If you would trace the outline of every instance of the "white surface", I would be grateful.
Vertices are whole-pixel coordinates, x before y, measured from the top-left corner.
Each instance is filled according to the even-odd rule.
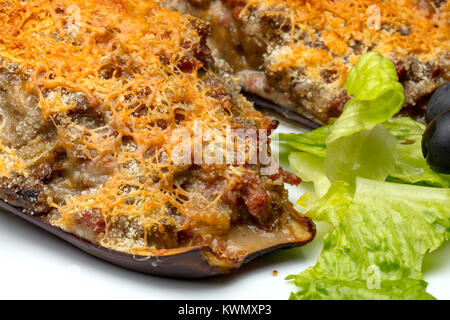
[[[321,249],[320,233],[313,243],[305,247],[275,252],[254,261],[232,275],[200,281],[189,281],[160,278],[134,273],[104,262],[88,255],[74,247],[21,219],[10,214],[0,211],[0,299],[180,299],[288,299],[290,292],[296,288],[284,279],[287,275],[299,273],[309,266],[314,265]],[[429,292],[440,299],[450,299],[450,244],[444,246],[424,259],[425,280],[429,282]],[[289,188],[291,199],[296,199],[302,189]],[[279,131],[288,132],[295,130],[283,124]],[[271,274],[274,269],[279,271],[276,277]]]

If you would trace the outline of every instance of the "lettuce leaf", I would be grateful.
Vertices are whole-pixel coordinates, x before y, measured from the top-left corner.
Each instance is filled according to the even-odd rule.
[[[359,58],[354,68],[350,70],[344,88],[349,96],[353,97],[346,105],[342,114],[331,127],[331,131],[326,140],[327,149],[325,164],[326,174],[331,181],[344,180],[353,185],[357,176],[384,181],[394,169],[394,152],[396,140],[388,130],[379,125],[388,120],[401,109],[404,101],[403,87],[398,81],[396,70],[392,62],[377,52],[371,52]]]
[[[291,295],[291,299],[427,299],[432,298],[426,291],[426,284],[422,279],[421,265],[425,254],[438,248],[450,235],[450,189],[425,187],[382,182],[358,178],[354,193],[346,182],[334,182],[329,191],[314,207],[308,214],[313,219],[330,223],[335,229],[325,236],[323,250],[316,265],[297,276],[290,276],[300,290],[296,293]]]
[[[399,112],[403,105],[404,101],[403,87],[398,81],[397,73],[394,64],[377,52],[370,52],[360,57],[354,67],[349,72],[344,88],[347,92],[347,95],[353,97],[346,105],[342,114],[336,121],[333,126],[330,134],[327,139],[327,145],[329,145],[338,139],[346,137],[358,132],[372,129],[377,125],[388,120],[394,115]]]
[[[409,118],[393,118],[372,129],[356,133],[344,139],[339,139],[327,147],[324,147],[324,152],[316,152],[303,145],[303,134],[289,134],[290,144],[290,153],[306,153],[310,156],[292,156],[288,155],[290,168],[300,177],[306,181],[322,180],[322,187],[325,177],[330,181],[344,180],[352,184],[357,176],[377,180],[446,188],[450,187],[450,176],[437,173],[428,166],[422,154],[421,143],[422,136],[425,126]],[[323,146],[324,133],[330,132],[330,126],[321,132],[315,146]],[[310,135],[308,139],[308,146],[315,145],[311,138],[317,135]],[[278,137],[280,143],[287,143],[282,139],[284,135],[280,133]],[[325,191],[316,189],[317,194],[323,195]],[[312,174],[306,172],[315,172],[312,179]],[[313,162],[311,156],[316,157]],[[308,158],[304,162],[303,158]],[[315,175],[317,179],[313,179]]]
[[[320,279],[316,279],[300,284],[301,290],[295,293],[291,293],[290,300],[435,300],[434,297],[426,292],[427,282],[418,280],[400,280],[396,281],[390,280],[386,280],[382,282],[379,289],[368,289],[366,280],[339,280],[326,278]]]
[[[397,138],[398,142],[394,151],[396,168],[389,175],[388,180],[393,181],[427,186],[442,187],[446,188],[450,187],[450,175],[446,175],[437,173],[428,166],[422,154],[422,135],[425,129],[424,125],[409,118],[395,118],[382,124],[386,128]]]
[[[357,176],[383,181],[396,169],[395,160],[396,145],[398,139],[388,130],[392,130],[401,138],[401,130],[407,130],[412,124],[405,121],[396,125],[387,121],[400,110],[404,101],[403,88],[398,81],[395,66],[387,59],[377,52],[371,52],[360,57],[354,68],[350,71],[344,88],[353,97],[347,104],[342,115],[331,125],[325,126],[305,134],[280,134],[272,138],[286,144],[297,151],[305,152],[318,157],[324,158],[324,171],[319,176],[321,182],[314,185],[326,186],[324,175],[331,181],[345,180],[354,185]],[[394,176],[394,178],[414,182],[420,182],[422,178],[417,178],[421,173],[410,170]],[[300,170],[301,162],[295,163],[296,156],[289,161],[291,169],[298,171],[317,170],[311,166],[311,160],[306,165]],[[386,122],[391,125],[384,128],[379,124]],[[324,191],[316,189],[317,194],[323,195]],[[313,180],[299,175],[307,181]],[[430,181],[429,177],[423,176],[425,180]],[[407,128],[400,128],[401,123]],[[410,172],[414,177],[407,176]]]
[[[324,126],[310,132],[302,134],[288,134],[284,133],[274,134],[271,138],[275,140],[282,141],[291,147],[299,151],[303,151],[321,157],[325,157],[326,153],[326,140],[329,135],[331,131],[331,125],[327,126]]]
[[[436,249],[450,237],[450,176],[436,173],[428,167],[421,151],[421,140],[425,126],[409,118],[390,118],[400,110],[404,100],[402,87],[397,78],[393,64],[378,53],[368,53],[360,58],[348,76],[345,88],[353,98],[345,107],[343,114],[335,123],[305,134],[278,135],[279,142],[289,145],[290,150],[286,157],[292,170],[304,180],[313,182],[317,199],[306,214],[315,220],[327,222],[335,228],[325,236],[323,250],[316,265],[297,276],[290,276],[300,290],[291,295],[291,299],[433,299],[426,291],[427,284],[423,280],[421,268],[424,255]]]
[[[413,142],[421,139],[426,126],[408,117],[399,117],[390,119],[383,123],[383,126],[399,141],[404,143]]]
[[[325,173],[325,167],[324,158],[320,157],[316,155],[304,152],[294,152],[289,154],[289,162],[291,165],[290,167],[294,174],[302,178],[303,181],[308,182],[312,182],[314,185],[315,193],[319,198],[326,194],[331,184],[330,180],[328,178]]]
[[[362,177],[376,180],[383,181],[395,170],[395,150],[397,141],[393,135],[386,129],[382,125],[378,125],[371,130],[366,130],[355,133],[348,137],[338,139],[328,145],[325,161],[325,169],[327,177],[332,181],[347,181],[353,185],[357,177]]]

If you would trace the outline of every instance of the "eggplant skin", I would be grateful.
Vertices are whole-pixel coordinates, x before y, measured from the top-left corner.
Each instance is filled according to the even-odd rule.
[[[246,98],[254,104],[256,108],[260,109],[269,113],[273,113],[287,121],[292,122],[295,124],[299,124],[307,128],[314,129],[319,128],[321,125],[314,119],[305,114],[297,113],[291,110],[277,104],[276,103],[244,90],[243,94]]]
[[[129,270],[150,275],[172,278],[185,279],[200,279],[223,275],[231,272],[239,268],[243,265],[267,253],[280,249],[288,249],[305,245],[314,239],[316,232],[315,224],[308,218],[304,217],[299,217],[299,223],[307,225],[310,238],[305,241],[282,243],[249,254],[240,261],[231,261],[228,265],[222,262],[222,266],[217,266],[217,260],[214,267],[211,260],[216,260],[211,249],[207,247],[197,247],[182,249],[165,250],[163,255],[150,257],[134,255],[106,248],[94,243],[78,237],[75,235],[50,224],[37,216],[24,212],[18,208],[0,200],[0,208],[19,217],[24,219],[33,224],[71,244],[85,252],[97,258]]]

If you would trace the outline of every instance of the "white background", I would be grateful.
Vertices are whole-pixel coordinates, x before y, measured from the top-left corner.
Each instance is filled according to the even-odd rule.
[[[314,265],[322,247],[320,227],[318,236],[314,242],[305,247],[271,253],[250,263],[231,275],[211,279],[190,281],[168,279],[149,276],[125,270],[92,257],[72,246],[23,220],[8,213],[0,211],[0,299],[216,299],[288,299],[290,292],[296,288],[284,279],[287,275],[299,273],[309,266]],[[425,280],[429,282],[428,291],[439,299],[450,299],[450,246],[448,242],[443,247],[427,256],[424,263]],[[296,200],[303,189],[290,188],[290,199]],[[279,131],[284,132],[291,132],[295,131],[290,125],[281,125]],[[278,270],[278,275],[273,277],[272,270]]]

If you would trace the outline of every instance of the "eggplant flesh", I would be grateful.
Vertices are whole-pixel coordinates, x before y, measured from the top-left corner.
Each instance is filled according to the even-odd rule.
[[[314,239],[316,233],[316,229],[314,223],[309,218],[299,217],[293,223],[297,223],[308,226],[307,234],[301,239],[285,242],[276,243],[256,251],[250,252],[245,256],[239,259],[230,259],[230,261],[224,261],[217,258],[209,247],[196,247],[167,250],[162,250],[160,255],[145,256],[139,255],[134,255],[106,248],[100,245],[81,238],[58,227],[52,225],[38,216],[32,215],[1,200],[0,201],[0,209],[15,215],[35,225],[69,243],[89,254],[97,258],[132,271],[138,272],[150,275],[183,279],[200,279],[223,275],[227,274],[238,269],[243,265],[263,255],[276,250],[293,248],[305,245]]]

